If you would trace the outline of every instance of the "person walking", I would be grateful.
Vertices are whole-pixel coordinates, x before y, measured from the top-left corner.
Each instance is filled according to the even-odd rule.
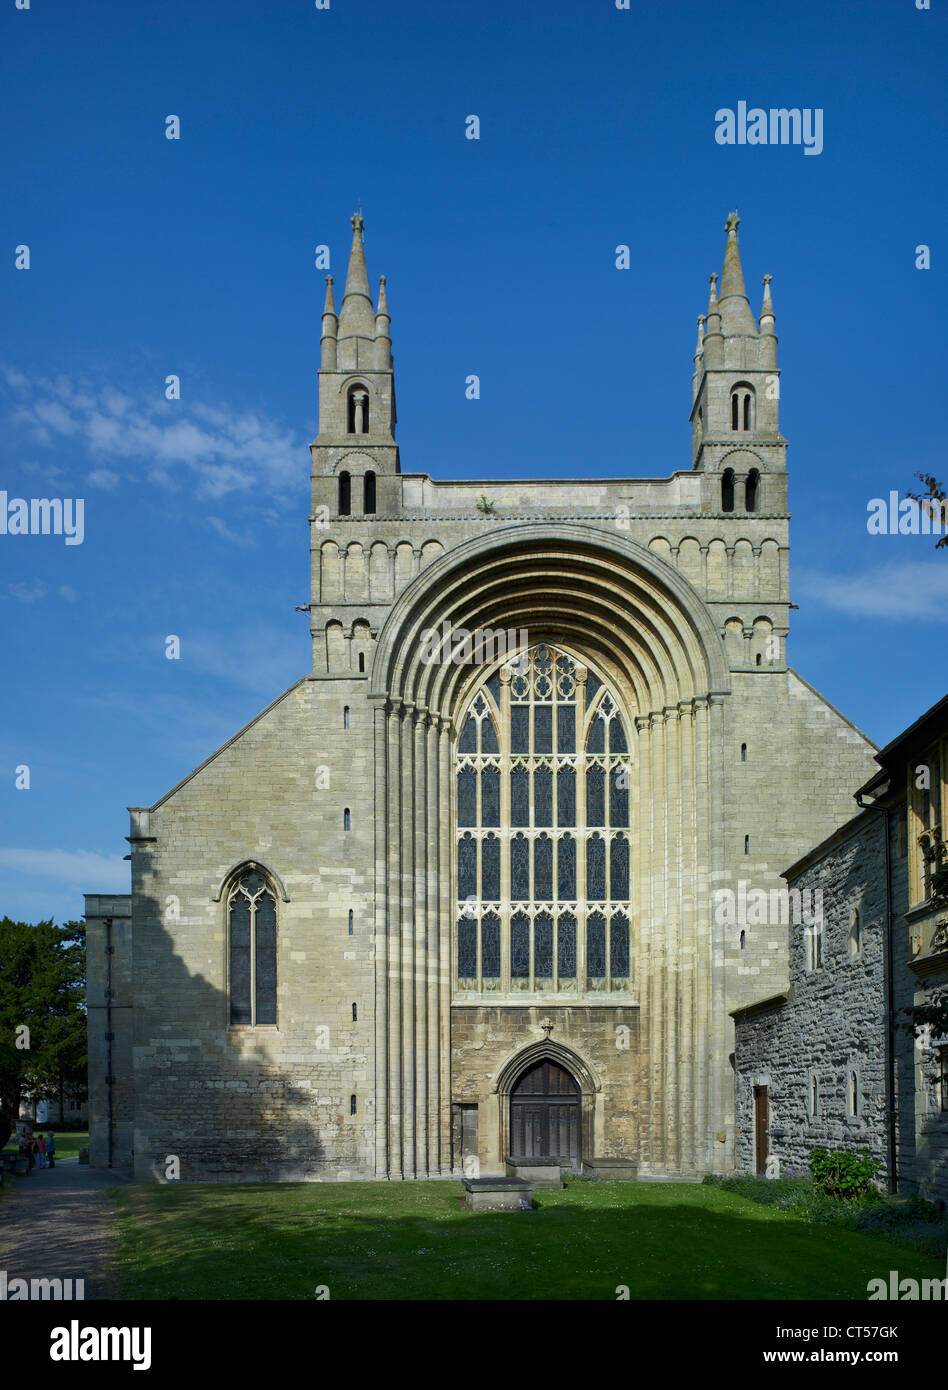
[[[45,1168],[47,1154],[46,1141],[41,1132],[36,1138],[35,1143],[37,1154],[37,1159],[39,1170]]]
[[[45,1146],[49,1169],[55,1168],[55,1133],[51,1130],[47,1132]]]

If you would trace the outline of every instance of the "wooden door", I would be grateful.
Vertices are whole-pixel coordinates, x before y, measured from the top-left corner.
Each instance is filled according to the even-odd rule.
[[[769,1153],[769,1099],[767,1086],[754,1086],[755,1151],[756,1171],[758,1175],[765,1175]]]
[[[551,1061],[542,1061],[524,1073],[513,1088],[510,1104],[511,1158],[543,1157],[548,1158],[562,1157],[578,1170],[581,1162],[581,1104],[578,1084],[568,1071]]]

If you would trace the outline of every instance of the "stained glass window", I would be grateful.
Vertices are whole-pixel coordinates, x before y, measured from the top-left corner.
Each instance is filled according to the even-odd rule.
[[[631,759],[627,733],[617,699],[600,678],[567,653],[541,643],[495,670],[473,698],[459,726],[456,749],[458,918],[456,987],[463,992],[527,993],[629,991],[631,987]]]

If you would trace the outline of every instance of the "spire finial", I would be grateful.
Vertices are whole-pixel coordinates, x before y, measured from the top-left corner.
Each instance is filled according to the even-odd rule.
[[[733,231],[735,235],[740,224],[740,219],[738,215],[737,208],[726,218],[725,230],[729,234]]]
[[[361,206],[360,210],[356,213],[350,219],[354,232],[362,232],[364,229],[364,220],[361,213]]]

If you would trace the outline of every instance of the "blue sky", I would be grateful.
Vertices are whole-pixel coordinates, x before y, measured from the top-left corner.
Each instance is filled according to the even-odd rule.
[[[1,536],[0,913],[31,920],[79,916],[83,891],[127,891],[127,804],[150,804],[308,668],[307,575],[308,447],[313,435],[324,270],[314,268],[314,247],[329,244],[337,280],[344,276],[351,213],[362,202],[370,276],[388,275],[403,469],[447,477],[665,476],[690,464],[690,380],[696,316],[706,308],[708,274],[722,265],[725,214],[739,208],[745,278],[756,313],[763,273],[772,273],[791,484],[792,664],[880,744],[945,694],[948,555],[924,537],[867,535],[867,500],[911,487],[914,471],[948,472],[944,451],[946,64],[944,5],[920,12],[912,0],[877,3],[633,3],[627,12],[608,0],[460,4],[333,0],[327,12],[310,3],[34,3],[30,10],[2,9],[0,73],[5,126],[0,274],[0,487],[11,496],[85,498],[85,540]],[[824,150],[716,144],[714,112],[741,102],[824,110]],[[167,374],[181,376],[181,401],[164,400]],[[181,637],[181,661],[164,659],[166,635]],[[931,246],[931,270],[915,269],[916,245]],[[30,270],[14,269],[14,247],[30,246]],[[467,374],[481,377],[481,400],[464,398]],[[616,245],[631,247],[631,270],[615,269]],[[465,117],[480,116],[481,140],[465,140]],[[169,114],[181,117],[181,140],[164,139]],[[30,766],[30,790],[15,789],[15,767]]]

